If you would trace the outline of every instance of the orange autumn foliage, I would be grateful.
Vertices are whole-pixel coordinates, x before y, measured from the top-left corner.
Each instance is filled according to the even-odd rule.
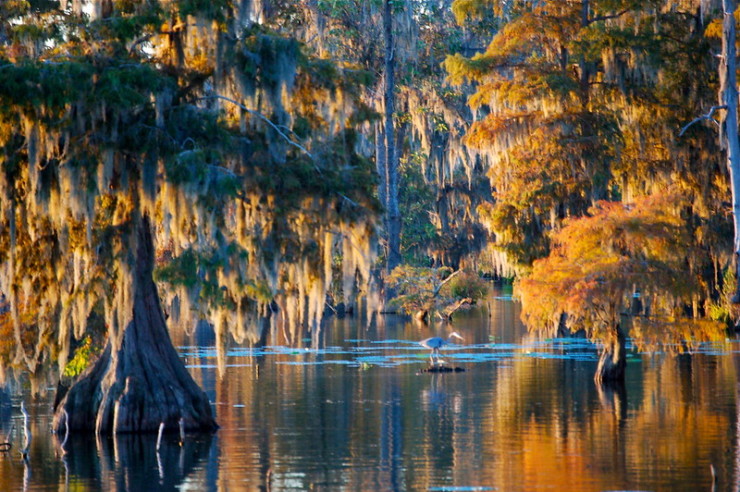
[[[602,201],[590,209],[588,216],[567,221],[562,229],[552,234],[553,249],[549,256],[535,262],[530,273],[517,281],[516,290],[522,301],[522,319],[532,329],[554,329],[565,313],[565,324],[572,332],[584,328],[591,339],[605,340],[620,322],[622,315],[629,310],[634,291],[639,289],[643,301],[650,304],[650,318],[643,319],[632,335],[642,340],[646,346],[654,346],[661,338],[661,334],[670,332],[678,318],[681,308],[689,302],[700,287],[697,275],[690,270],[688,258],[696,252],[690,250],[687,233],[679,214],[683,201],[675,195],[646,197],[632,204]],[[681,329],[681,339],[692,339],[692,329],[698,328],[696,336],[702,339],[714,339],[721,335],[721,324],[700,326],[692,321]],[[676,342],[675,337],[665,337],[666,341]]]

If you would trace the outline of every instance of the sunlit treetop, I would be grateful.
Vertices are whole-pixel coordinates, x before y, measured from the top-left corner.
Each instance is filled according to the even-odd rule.
[[[548,231],[559,227],[565,218],[582,215],[598,200],[629,200],[653,193],[675,182],[690,199],[701,220],[710,220],[719,213],[717,198],[725,182],[714,134],[697,132],[677,140],[681,126],[701,113],[706,104],[714,104],[716,76],[709,38],[703,32],[716,10],[716,1],[702,6],[703,14],[698,12],[699,2],[596,0],[579,2],[493,2],[501,13],[503,25],[482,53],[469,57],[457,53],[444,62],[452,83],[474,83],[477,91],[468,101],[477,118],[464,141],[491,160],[490,176],[496,203],[480,209],[500,248],[520,270],[549,251]],[[478,2],[457,1],[455,7],[464,10]]]
[[[666,347],[681,340],[723,339],[724,324],[714,322],[694,322],[686,319],[684,309],[703,289],[701,274],[692,258],[701,253],[689,241],[681,212],[687,203],[677,195],[668,192],[660,196],[648,197],[632,203],[600,202],[589,211],[589,216],[570,220],[553,237],[554,247],[549,256],[534,263],[531,274],[519,281],[516,286],[523,305],[522,318],[532,330],[552,330],[563,324],[572,331],[583,330],[593,339],[606,340],[618,325],[633,315],[636,329],[630,333],[641,348],[656,348],[661,331]],[[636,298],[642,307],[636,313],[633,307]]]

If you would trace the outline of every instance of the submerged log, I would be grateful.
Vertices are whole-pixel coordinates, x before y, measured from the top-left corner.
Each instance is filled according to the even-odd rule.
[[[132,311],[127,314],[128,320],[121,328],[120,333],[110,333],[107,344],[100,358],[70,388],[55,408],[53,429],[59,432],[64,429],[67,411],[69,431],[94,431],[100,434],[111,434],[133,432],[156,432],[162,422],[169,429],[177,429],[181,417],[188,430],[213,430],[217,428],[208,398],[195,382],[181,361],[171,341],[152,275],[154,260],[153,242],[148,217],[142,217],[137,229]]]

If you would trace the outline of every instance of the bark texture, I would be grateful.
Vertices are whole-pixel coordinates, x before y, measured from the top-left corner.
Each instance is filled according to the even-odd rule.
[[[626,363],[626,341],[625,336],[621,328],[617,325],[614,335],[610,340],[605,342],[600,357],[594,379],[597,384],[613,382],[624,382]]]
[[[207,396],[194,381],[177,354],[167,330],[156,287],[152,278],[154,258],[153,242],[148,218],[143,217],[137,229],[133,300],[133,310],[121,334],[112,333],[101,357],[70,389],[55,409],[53,428],[59,432],[65,432],[64,410],[69,414],[69,431],[94,431],[99,434],[110,434],[136,432],[156,432],[161,422],[165,422],[165,428],[173,431],[178,429],[178,422],[181,417],[187,430],[213,430],[217,428]]]

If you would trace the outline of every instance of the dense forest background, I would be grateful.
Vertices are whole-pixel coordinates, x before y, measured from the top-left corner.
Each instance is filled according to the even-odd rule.
[[[127,377],[149,370],[139,355],[168,342],[167,325],[192,330],[200,319],[212,324],[219,342],[261,343],[271,333],[288,345],[318,335],[324,315],[402,309],[428,320],[435,310],[446,323],[456,309],[484,294],[479,276],[514,280],[528,326],[539,331],[584,331],[602,344],[602,377],[622,378],[626,330],[641,349],[666,344],[682,349],[699,340],[718,338],[737,318],[730,301],[736,286],[731,169],[728,165],[728,135],[738,137],[724,71],[734,1],[323,0],[9,0],[0,5],[0,290],[2,297],[0,363],[33,373],[52,364],[72,381],[94,351],[104,349],[87,386],[76,384],[59,408],[83,407],[100,386],[105,390],[74,424],[96,421],[99,429],[147,429],[181,410],[143,422],[110,413],[121,397],[149,402]],[[199,392],[175,362],[161,379],[181,381],[162,408],[175,407]],[[202,395],[193,398],[188,424],[210,426]],[[172,351],[153,354],[152,360],[177,360]]]

